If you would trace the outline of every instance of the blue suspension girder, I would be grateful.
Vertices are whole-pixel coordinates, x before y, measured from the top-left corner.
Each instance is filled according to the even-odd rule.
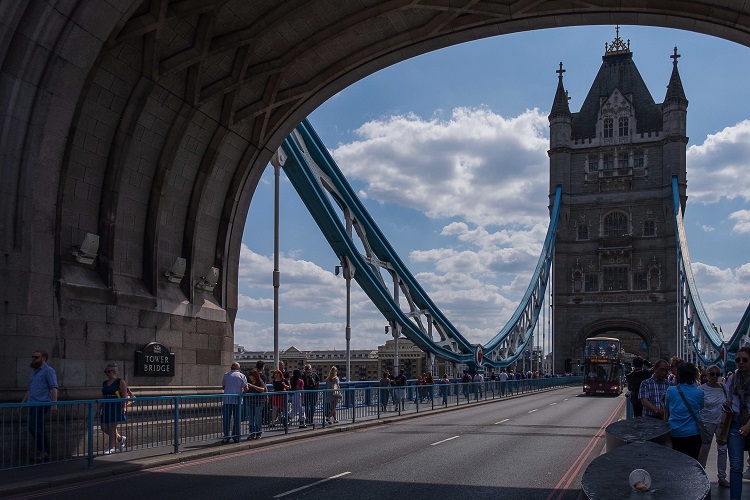
[[[692,271],[683,222],[678,182],[677,176],[672,177],[672,188],[675,224],[677,239],[678,285],[678,293],[682,315],[682,328],[678,336],[678,341],[682,341],[683,345],[691,347],[694,351],[699,362],[704,365],[719,364],[723,365],[722,353],[726,347],[724,342],[715,325],[710,321],[700,298]]]
[[[284,141],[282,148],[285,157],[283,169],[342,264],[349,267],[352,276],[388,322],[423,350],[451,361],[465,363],[475,363],[477,347],[468,342],[432,301],[398,256],[358,198],[309,122],[305,120]],[[511,320],[489,343],[482,347],[484,356],[481,364],[497,367],[510,365],[521,355],[528,342],[541,310],[549,277],[558,219],[561,189],[558,185],[545,244],[528,289]],[[405,300],[409,310],[404,311],[400,303],[400,294]],[[353,229],[364,252],[359,250],[353,238]],[[386,283],[383,272],[390,277],[391,283]],[[337,212],[335,204],[342,213]]]

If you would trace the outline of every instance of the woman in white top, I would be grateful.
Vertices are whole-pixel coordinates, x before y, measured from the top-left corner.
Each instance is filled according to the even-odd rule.
[[[715,435],[718,431],[723,416],[722,405],[730,399],[728,389],[722,382],[722,369],[717,365],[712,365],[706,370],[707,382],[699,387],[704,391],[704,407],[701,413],[702,420],[711,433]],[[720,487],[729,487],[730,484],[726,477],[727,455],[727,444],[717,445],[717,459],[718,483]],[[703,444],[700,451],[699,457],[699,461],[705,468],[711,444]]]

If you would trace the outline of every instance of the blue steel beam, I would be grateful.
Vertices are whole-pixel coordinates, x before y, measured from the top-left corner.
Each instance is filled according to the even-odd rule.
[[[477,347],[468,342],[432,301],[398,256],[360,201],[311,125],[305,119],[283,143],[282,148],[287,157],[284,166],[285,172],[342,264],[351,268],[353,277],[386,319],[396,325],[404,335],[425,351],[455,362],[475,363]],[[558,218],[561,191],[558,186],[551,221],[544,247],[527,292],[510,321],[482,350],[485,355],[482,364],[493,366],[507,366],[518,358],[527,344],[541,308],[549,276]],[[392,276],[394,293],[390,292],[380,270],[384,270]],[[360,252],[351,236],[351,229],[355,229],[365,252]],[[408,313],[402,310],[397,296],[400,290],[409,306]],[[334,204],[343,212],[343,222]],[[433,339],[435,333],[440,339]]]
[[[722,354],[725,350],[725,344],[717,329],[710,321],[699,296],[692,271],[683,222],[678,182],[677,176],[672,177],[672,188],[675,224],[677,239],[677,256],[678,264],[679,296],[682,315],[682,330],[678,340],[692,347],[700,363],[704,365],[719,364],[723,365]]]

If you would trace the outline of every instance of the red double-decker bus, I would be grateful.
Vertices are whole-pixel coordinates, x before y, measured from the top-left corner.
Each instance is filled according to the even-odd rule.
[[[621,348],[620,339],[604,337],[592,337],[585,340],[584,357],[584,381],[583,390],[585,394],[619,395],[623,389],[623,372],[621,360]]]

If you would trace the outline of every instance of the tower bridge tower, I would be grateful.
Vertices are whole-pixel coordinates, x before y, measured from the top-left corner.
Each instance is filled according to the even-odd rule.
[[[558,83],[550,116],[550,200],[558,184],[562,185],[563,194],[553,267],[553,328],[555,369],[575,371],[585,338],[597,336],[620,337],[627,352],[653,360],[675,353],[678,322],[678,301],[674,219],[671,190],[671,176],[678,175],[683,210],[686,199],[686,126],[687,102],[677,67],[679,55],[674,48],[672,73],[663,103],[655,103],[635,64],[629,42],[620,39],[618,26],[616,39],[610,44],[606,44],[601,66],[579,111],[572,114],[563,82],[563,63],[558,70]]]

